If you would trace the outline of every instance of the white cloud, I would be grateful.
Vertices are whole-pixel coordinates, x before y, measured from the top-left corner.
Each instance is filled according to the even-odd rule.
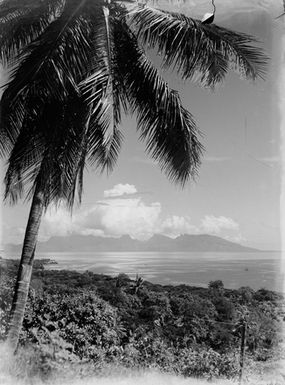
[[[238,224],[231,218],[222,216],[218,217],[211,215],[206,215],[198,224],[194,224],[189,216],[170,215],[166,217],[163,214],[160,202],[147,203],[143,201],[142,197],[120,196],[113,195],[128,191],[138,192],[134,185],[125,185],[117,185],[112,189],[105,191],[104,195],[106,199],[96,202],[93,206],[83,210],[79,210],[72,216],[62,208],[56,209],[50,209],[43,218],[40,234],[40,240],[45,240],[51,236],[58,235],[68,235],[72,233],[108,237],[118,237],[127,234],[136,239],[147,239],[156,234],[162,234],[174,238],[182,234],[193,234],[204,233],[217,234],[228,239],[237,240],[241,238]]]
[[[224,235],[223,238],[229,241],[237,243],[246,243],[247,239],[244,237],[239,233],[236,235]]]
[[[161,207],[160,203],[152,203],[148,205],[143,202],[141,198],[125,199],[115,198],[117,199],[108,200],[108,204],[97,204],[86,210],[78,212],[71,217],[70,214],[63,209],[58,209],[56,213],[52,210],[45,215],[41,228],[41,240],[53,235],[67,235],[72,233],[76,233],[85,235],[110,236],[115,237],[127,234],[136,239],[145,239],[151,237],[156,231],[159,225],[159,219],[161,212]]]
[[[56,208],[53,206],[51,206],[43,217],[41,224],[39,235],[39,240],[44,241],[53,236],[64,236],[69,234],[76,230],[75,219],[67,210],[62,207]]]
[[[184,217],[173,215],[175,216],[171,216],[167,217],[164,221],[163,220],[160,227],[159,232],[172,238],[174,238],[182,234],[194,234],[199,232],[199,231],[198,227],[193,225],[189,217]]]
[[[140,198],[126,199],[121,199],[117,198],[110,201],[108,206],[95,206],[81,216],[78,220],[80,226],[90,230],[102,230],[106,236],[119,236],[124,234],[128,234],[134,238],[141,239],[150,237],[154,231],[161,212],[161,205],[158,203],[153,203],[149,205],[145,204]]]
[[[137,193],[137,190],[135,186],[134,185],[126,184],[116,184],[112,189],[104,191],[104,198],[108,198],[117,197],[124,195],[128,195]]]
[[[207,215],[202,219],[201,224],[201,230],[207,233],[215,234],[219,234],[223,230],[232,230],[237,231],[239,230],[239,226],[237,222],[235,222],[232,218],[224,217],[225,216],[216,217],[212,215]]]

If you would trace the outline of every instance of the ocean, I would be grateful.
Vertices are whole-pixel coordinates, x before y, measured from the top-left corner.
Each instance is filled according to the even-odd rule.
[[[75,253],[55,252],[53,253],[39,253],[35,258],[50,258],[58,264],[46,265],[46,269],[63,269],[74,270],[82,272],[88,270],[98,274],[106,274],[114,276],[124,273],[135,279],[137,274],[147,281],[164,285],[170,284],[175,285],[183,284],[206,287],[210,281],[222,280],[226,288],[236,289],[243,286],[249,286],[255,290],[262,288],[284,292],[283,279],[284,275],[281,271],[281,252],[230,253],[226,252],[177,252],[173,253],[161,252],[89,252]]]

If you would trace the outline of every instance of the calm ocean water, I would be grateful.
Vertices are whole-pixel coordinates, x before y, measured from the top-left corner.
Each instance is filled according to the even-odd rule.
[[[190,252],[161,253],[157,252],[133,252],[77,253],[39,253],[36,258],[51,258],[59,264],[47,266],[50,269],[64,269],[82,271],[88,270],[100,274],[118,275],[120,273],[127,273],[131,278],[135,278],[136,274],[153,283],[168,284],[186,284],[206,287],[210,280],[222,280],[226,288],[238,288],[242,286],[249,286],[256,290],[262,288],[266,288],[271,290],[284,291],[283,282],[283,275],[281,269],[281,252],[235,253],[229,253],[225,252],[221,253],[207,252],[208,253]]]

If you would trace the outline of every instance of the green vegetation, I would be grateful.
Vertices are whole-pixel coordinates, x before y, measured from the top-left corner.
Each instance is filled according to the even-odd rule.
[[[114,277],[86,272],[44,270],[44,263],[37,260],[33,274],[27,309],[20,338],[18,360],[28,362],[28,376],[36,375],[44,379],[67,371],[77,376],[83,376],[102,373],[110,366],[119,370],[155,368],[165,372],[210,379],[220,377],[233,379],[238,377],[241,336],[240,320],[245,318],[247,325],[245,368],[248,373],[261,363],[275,361],[281,339],[281,328],[284,316],[282,311],[283,297],[278,293],[263,289],[255,291],[248,287],[243,287],[237,290],[226,289],[221,281],[210,282],[208,288],[192,287],[186,285],[172,286],[163,286],[144,281],[139,277],[134,281],[124,274]],[[5,341],[8,325],[7,316],[9,312],[18,262],[1,260],[0,316],[1,328],[0,333],[1,339]]]

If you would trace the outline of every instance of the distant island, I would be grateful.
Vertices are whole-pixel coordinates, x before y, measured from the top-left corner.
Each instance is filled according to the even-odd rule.
[[[260,251],[250,247],[246,247],[241,245],[216,236],[206,234],[192,235],[181,235],[174,239],[163,235],[155,235],[148,240],[143,241],[132,239],[129,235],[125,235],[119,238],[106,238],[89,235],[85,236],[83,235],[73,234],[68,236],[57,236],[51,237],[47,242],[39,242],[37,248],[37,252],[135,252],[224,252],[255,252]],[[19,253],[22,245],[8,244],[5,247],[5,252],[15,252]]]

